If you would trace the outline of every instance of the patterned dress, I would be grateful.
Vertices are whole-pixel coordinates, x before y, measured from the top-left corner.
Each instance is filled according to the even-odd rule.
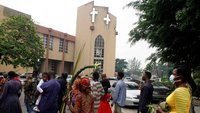
[[[76,96],[76,101],[74,109],[75,109],[76,113],[93,113],[94,102],[93,98],[91,94],[87,94],[81,93],[80,94]]]

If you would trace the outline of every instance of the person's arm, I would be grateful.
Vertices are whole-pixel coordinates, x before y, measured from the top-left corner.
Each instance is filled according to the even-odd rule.
[[[107,79],[108,83],[108,88],[110,88],[111,87],[109,79],[108,81]]]
[[[79,95],[77,95],[76,98],[75,106],[73,107],[69,101],[67,101],[68,106],[70,111],[73,113],[78,113],[78,112],[81,108],[80,109],[81,105],[81,96]]]
[[[93,97],[96,98],[99,96],[98,93],[98,91],[96,83],[95,82],[91,88],[91,92]]]
[[[37,86],[37,91],[38,89],[39,93],[43,93],[43,90],[40,86],[45,82],[41,79]]]
[[[113,100],[112,104],[116,103],[117,100],[119,95],[120,89],[120,85],[121,84],[117,83],[115,89]]]
[[[7,95],[8,89],[8,83],[5,83],[3,87],[3,91],[1,95],[0,96],[0,104]]]
[[[101,97],[105,95],[105,92],[103,87],[101,83],[100,82],[98,83],[97,84],[98,95]]]
[[[95,112],[94,111],[94,99],[93,97],[91,106],[92,108],[91,107],[92,112],[91,113]]]
[[[140,94],[142,101],[140,101],[142,108],[145,108],[146,107],[146,103],[148,99],[149,91],[148,87],[147,86],[143,86],[141,96]]]

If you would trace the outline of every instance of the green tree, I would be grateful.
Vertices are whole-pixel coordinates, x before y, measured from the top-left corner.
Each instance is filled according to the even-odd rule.
[[[159,77],[168,79],[168,78],[172,73],[173,68],[172,64],[166,63],[162,64],[164,63],[158,62],[159,63],[155,62],[152,62],[147,64],[145,69],[150,71],[152,74],[153,75],[155,75]]]
[[[115,61],[115,71],[118,72],[122,72],[120,71],[124,72],[127,67],[127,63],[128,64],[126,60],[125,59],[121,59],[117,58]]]
[[[32,67],[36,68],[38,64],[38,60],[43,57],[44,53],[44,50],[43,45],[41,39],[38,35],[36,31],[35,25],[31,19],[24,16],[13,16],[5,19],[0,23],[0,63],[3,64],[7,65],[10,64],[14,66],[15,67],[19,66],[19,65],[23,67]]]
[[[141,68],[140,70],[141,66],[141,61],[137,60],[139,59],[134,58],[129,60],[128,61],[128,69],[127,70],[129,75],[135,75],[139,76],[141,72]]]
[[[194,68],[200,65],[200,53],[199,55],[200,46],[199,41],[200,43],[200,0],[135,0],[126,5],[129,7],[132,7],[138,11],[139,19],[137,23],[135,23],[136,27],[131,30],[129,34],[130,36],[129,41],[132,44],[140,40],[145,40],[150,43],[150,47],[157,47],[157,53],[152,54],[152,58],[156,58],[163,62],[170,62],[174,64],[179,64],[184,63],[189,65]]]

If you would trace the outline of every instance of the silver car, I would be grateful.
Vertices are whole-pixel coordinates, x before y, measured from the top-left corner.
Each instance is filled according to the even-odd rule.
[[[139,102],[139,98],[140,92],[138,84],[134,82],[125,82],[126,86],[126,97],[125,106],[138,106]],[[118,82],[113,83],[113,84],[111,88],[111,93],[113,99],[114,96],[116,83]]]

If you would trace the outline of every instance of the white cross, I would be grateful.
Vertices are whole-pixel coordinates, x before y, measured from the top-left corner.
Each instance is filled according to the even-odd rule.
[[[106,21],[107,26],[111,20],[110,21],[109,14],[107,14],[107,15],[104,19],[104,21]]]
[[[98,12],[97,10],[96,12],[94,7],[91,13],[90,13],[92,16],[92,23],[94,23],[95,19],[95,15],[99,13]]]

